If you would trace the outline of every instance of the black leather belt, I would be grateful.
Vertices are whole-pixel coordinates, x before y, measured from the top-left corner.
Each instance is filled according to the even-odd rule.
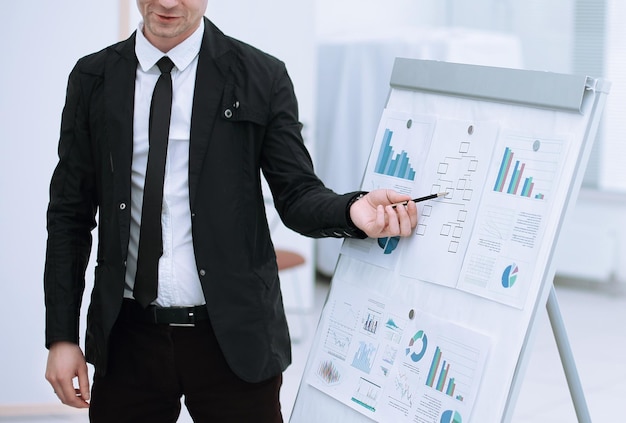
[[[156,324],[163,324],[173,326],[193,327],[197,321],[208,320],[209,316],[208,311],[205,305],[189,307],[159,307],[151,305],[144,309],[136,301],[129,299],[124,299],[121,312],[121,317],[133,321]]]

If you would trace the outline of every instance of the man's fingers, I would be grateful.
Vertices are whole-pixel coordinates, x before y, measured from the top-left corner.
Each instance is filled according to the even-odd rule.
[[[407,210],[407,206],[403,206],[399,207],[395,208],[399,221],[399,235],[404,236],[408,236],[411,232],[411,220]]]
[[[54,392],[62,403],[67,405],[71,405],[71,398],[75,396],[74,392],[74,388],[71,384],[71,380],[69,384],[62,381],[51,383],[53,387]]]
[[[52,388],[53,386],[53,391],[56,396],[62,401],[60,402],[64,402],[63,399],[64,396],[62,390],[60,386],[55,386],[55,385],[51,383]]]
[[[59,397],[64,404],[77,408],[87,408],[89,405],[81,394],[80,389],[72,387],[66,388],[63,391],[63,398]]]
[[[387,205],[385,209],[389,217],[388,222],[388,227],[386,228],[389,236],[397,236],[400,232],[400,228],[399,217],[396,210],[391,205]]]
[[[387,225],[388,217],[386,213],[385,214],[385,209],[382,205],[378,205],[376,209],[376,223],[379,231],[383,231]]]
[[[386,189],[385,192],[386,197],[388,202],[392,204],[399,203],[403,203],[409,201],[410,201],[411,197],[405,194],[400,193],[390,189]]]
[[[86,408],[90,405],[87,402],[89,399],[88,383],[83,389],[87,389],[86,394],[82,394],[81,389],[74,387],[72,379],[67,380],[53,379],[49,380],[54,392],[63,404],[77,408]]]
[[[414,202],[409,202],[406,207],[402,208],[404,212],[401,218],[402,225],[401,230],[401,234],[404,236],[410,236],[413,232],[413,228],[415,228],[417,224],[417,207]]]
[[[86,365],[79,368],[78,375],[78,382],[79,388],[77,392],[81,397],[85,401],[89,401],[90,397],[90,391],[89,380],[88,373]]]
[[[350,209],[350,216],[355,224],[369,236],[375,238],[380,237],[399,236],[410,236],[417,223],[417,209],[415,203],[406,200],[411,198],[406,195],[397,193],[392,190],[387,190],[381,189],[372,191],[363,197],[363,199],[354,203]]]

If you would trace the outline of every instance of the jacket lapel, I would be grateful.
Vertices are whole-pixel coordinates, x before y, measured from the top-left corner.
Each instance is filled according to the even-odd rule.
[[[112,55],[105,67],[104,90],[108,127],[108,139],[111,155],[110,160],[114,180],[115,198],[127,202],[127,213],[120,213],[120,240],[124,257],[127,252],[130,222],[130,190],[133,135],[134,95],[137,61],[134,50],[135,44],[135,33],[129,39],[113,47],[116,54]],[[232,75],[234,57],[224,34],[205,17],[205,30],[199,56],[195,87],[191,122],[189,160],[189,183],[190,205],[193,210],[200,178],[211,140],[214,136],[215,124],[225,107],[222,103],[223,91],[228,82],[228,75]]]
[[[224,34],[205,17],[205,30],[199,55],[192,111],[190,139],[189,164],[189,183],[190,205],[193,211],[200,177],[211,139],[215,138],[215,124],[221,115],[223,93],[233,62],[233,56],[230,50]]]
[[[120,238],[123,255],[125,258],[128,245],[130,218],[130,190],[133,136],[134,95],[137,61],[134,50],[135,42],[135,33],[129,39],[113,47],[115,53],[110,55],[104,73],[104,96],[106,104],[105,110],[107,126],[111,168],[114,180],[115,197],[117,201],[125,202],[127,206],[124,213],[119,214]]]

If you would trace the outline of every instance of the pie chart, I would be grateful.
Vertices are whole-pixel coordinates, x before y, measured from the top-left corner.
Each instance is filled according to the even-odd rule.
[[[384,254],[391,254],[396,248],[399,242],[400,238],[398,235],[394,237],[378,238],[377,242],[380,248],[383,249]]]
[[[502,275],[502,286],[505,288],[512,288],[515,283],[518,276],[518,266],[514,263],[508,266],[507,266]]]
[[[451,410],[446,410],[442,415],[440,421],[440,423],[462,423],[462,419],[460,414],[458,412]]]
[[[427,336],[421,329],[410,339],[408,348],[406,348],[406,355],[410,357],[413,362],[417,362],[421,360],[426,352],[427,344]]]

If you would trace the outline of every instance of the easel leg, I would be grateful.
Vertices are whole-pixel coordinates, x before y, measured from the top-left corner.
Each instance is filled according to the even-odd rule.
[[[547,303],[547,309],[549,318],[553,331],[570,392],[578,419],[579,423],[591,423],[591,419],[582,388],[567,335],[558,304],[554,285],[551,289]]]

